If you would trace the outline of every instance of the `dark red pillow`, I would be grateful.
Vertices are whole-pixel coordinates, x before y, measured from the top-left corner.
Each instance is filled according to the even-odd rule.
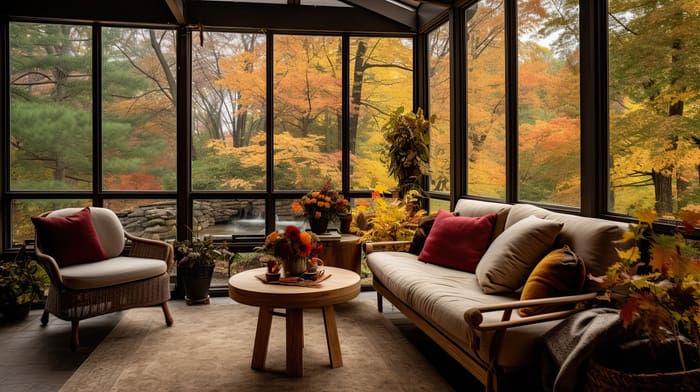
[[[53,257],[60,267],[102,260],[108,258],[102,246],[92,221],[89,208],[87,207],[73,215],[65,217],[30,217],[37,230],[43,252]]]
[[[489,214],[479,217],[466,217],[454,216],[445,210],[440,210],[437,215],[418,259],[422,261],[467,271],[474,272],[478,263],[486,250],[491,233],[497,217],[495,213]]]

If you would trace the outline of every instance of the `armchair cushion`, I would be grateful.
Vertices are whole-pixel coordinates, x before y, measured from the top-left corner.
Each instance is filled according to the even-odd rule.
[[[161,275],[166,272],[167,266],[163,260],[138,257],[120,256],[93,263],[87,263],[61,268],[61,273],[64,285],[69,288],[79,290],[101,288],[146,279]]]
[[[70,216],[41,217],[37,216],[30,218],[37,230],[44,253],[51,255],[56,261],[60,267],[64,267],[89,262],[103,260],[108,257],[101,244],[91,218],[90,209],[87,207]]]

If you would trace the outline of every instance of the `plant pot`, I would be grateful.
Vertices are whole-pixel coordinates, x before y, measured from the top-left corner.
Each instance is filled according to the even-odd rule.
[[[188,305],[199,304],[209,304],[209,289],[213,273],[214,266],[202,265],[195,265],[191,266],[178,266],[178,276],[182,276],[182,281],[184,288],[185,300]]]
[[[25,319],[28,315],[31,308],[32,302],[27,302],[22,304],[0,304],[0,319],[4,321],[17,321]]]
[[[310,229],[311,227],[312,232],[316,233],[317,234],[323,234],[327,232],[328,224],[329,223],[327,218],[326,218],[320,217],[322,218],[315,218],[309,219]]]
[[[350,214],[346,214],[348,215],[343,215],[339,217],[340,221],[340,232],[344,234],[350,234],[350,230],[352,221],[352,215]]]
[[[283,265],[283,271],[285,277],[298,277],[302,275],[306,270],[306,259],[301,257],[290,259],[284,260]]]
[[[584,391],[599,391],[624,392],[637,391],[646,392],[667,390],[680,391],[700,391],[700,368],[697,348],[691,344],[682,344],[686,363],[686,371],[681,370],[679,358],[675,343],[671,342],[652,348],[645,343],[638,344],[625,348],[613,350],[590,360],[585,380]]]

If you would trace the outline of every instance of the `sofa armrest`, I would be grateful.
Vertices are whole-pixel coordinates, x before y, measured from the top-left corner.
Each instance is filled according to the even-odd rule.
[[[136,257],[150,258],[163,260],[167,266],[167,271],[169,271],[174,262],[174,251],[172,246],[164,241],[148,239],[135,236],[128,233],[125,233],[126,238],[132,242],[130,251],[129,252],[129,256]]]
[[[464,320],[473,328],[484,331],[493,330],[504,330],[508,328],[538,323],[565,318],[584,309],[583,302],[592,300],[597,297],[597,293],[587,293],[577,295],[528,300],[516,301],[493,305],[488,305],[471,308],[464,312]],[[576,308],[566,310],[547,313],[531,316],[514,320],[510,319],[513,310],[524,307],[540,305],[552,305],[554,304],[564,305],[569,304],[577,304]],[[503,310],[503,316],[501,321],[485,323],[483,321],[483,313]]]
[[[365,242],[365,252],[368,254],[372,252],[387,251],[392,251],[405,252],[410,249],[411,241],[381,241],[377,242]]]

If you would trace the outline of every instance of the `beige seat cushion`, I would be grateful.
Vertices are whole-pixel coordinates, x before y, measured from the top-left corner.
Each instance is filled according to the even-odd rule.
[[[464,319],[464,312],[472,307],[490,304],[496,304],[519,299],[519,294],[515,293],[504,295],[488,295],[483,293],[474,274],[421,262],[416,256],[406,252],[377,252],[367,255],[367,262],[374,276],[400,299],[465,350],[475,356],[485,361],[489,361],[489,348],[493,333],[475,331],[470,328]],[[499,365],[507,367],[517,367],[530,365],[537,352],[537,339],[558,322],[546,323],[509,329],[505,336],[504,347],[519,347],[514,350],[502,350],[498,359]],[[486,321],[498,321],[502,316],[502,312],[492,312],[484,315]],[[514,312],[512,319],[520,319],[519,315]]]
[[[97,262],[75,265],[62,268],[60,270],[63,280],[65,286],[72,289],[90,289],[111,286],[145,279],[157,276],[166,272],[167,265],[163,260],[133,257],[126,257],[120,256]]]

